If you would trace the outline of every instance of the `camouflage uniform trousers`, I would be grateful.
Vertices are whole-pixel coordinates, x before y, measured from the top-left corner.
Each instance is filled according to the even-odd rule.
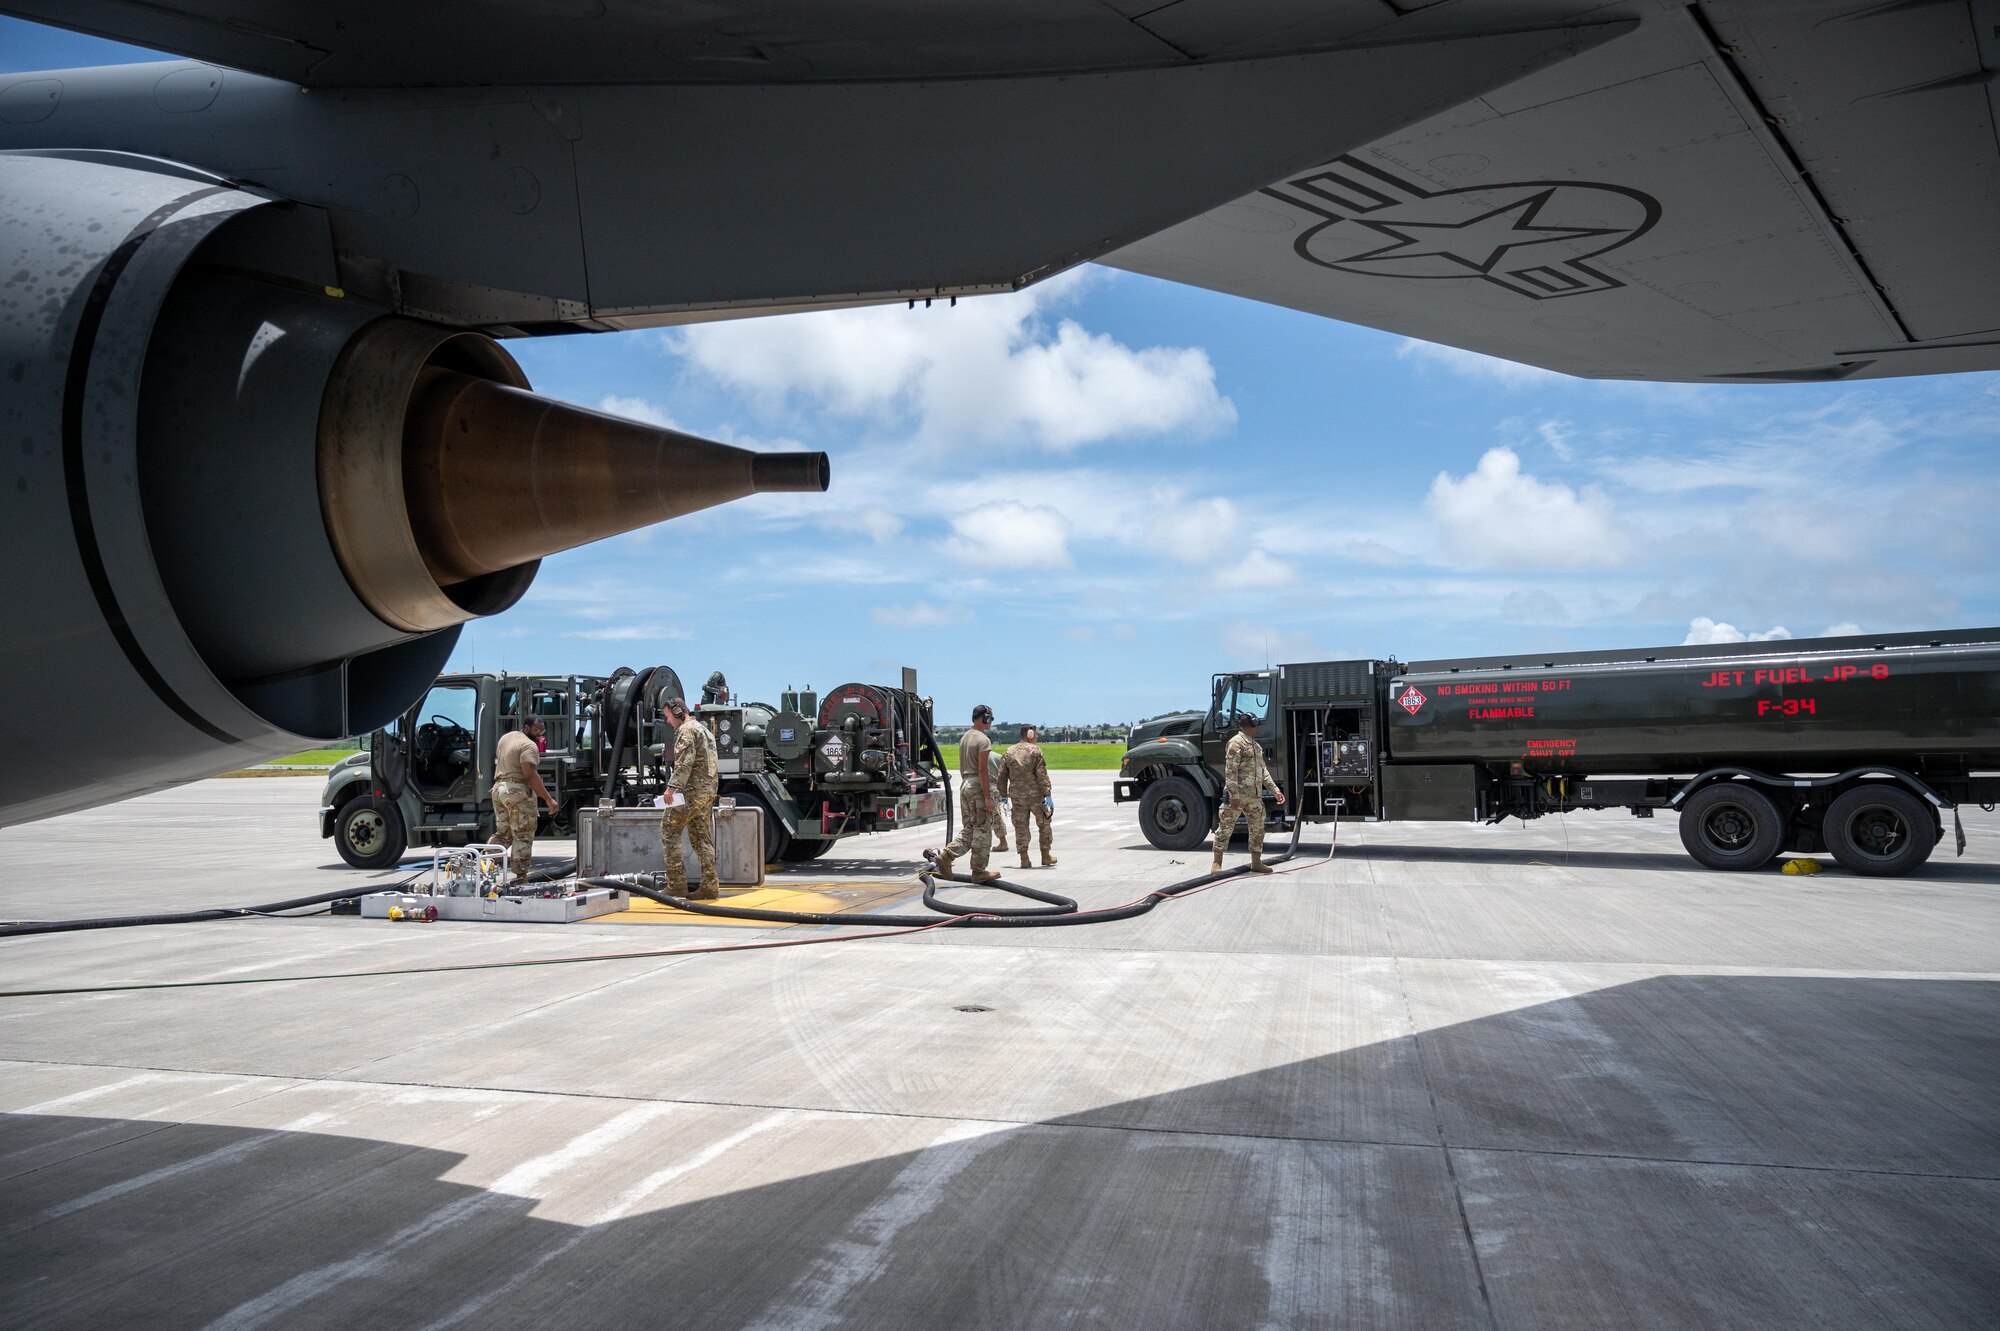
[[[1266,814],[1261,791],[1254,789],[1246,794],[1228,793],[1219,815],[1214,834],[1214,853],[1218,858],[1222,855],[1234,831],[1238,816],[1242,816],[1247,822],[1250,852],[1254,855],[1260,855],[1264,843]]]
[[[959,813],[960,829],[957,837],[944,851],[955,859],[970,851],[969,873],[976,875],[986,869],[991,848],[991,833],[996,821],[996,811],[986,807],[976,776],[962,779]]]
[[[1051,857],[1053,840],[1052,827],[1052,814],[1041,803],[1039,798],[1030,799],[1018,797],[1012,800],[1011,819],[1017,845],[1024,856],[1027,852],[1029,822],[1031,815],[1037,824],[1040,853],[1045,858]]]
[[[509,848],[508,867],[515,876],[525,875],[531,867],[533,842],[537,826],[535,797],[524,784],[510,783],[495,784],[492,788],[492,800],[495,817],[494,843]]]
[[[714,791],[685,791],[686,803],[667,808],[660,823],[666,874],[671,895],[685,896],[687,888],[686,870],[681,845],[683,833],[696,854],[704,890],[719,892],[719,881],[713,837],[713,814],[716,795]]]

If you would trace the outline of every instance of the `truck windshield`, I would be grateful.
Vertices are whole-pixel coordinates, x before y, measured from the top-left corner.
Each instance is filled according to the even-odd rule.
[[[1270,701],[1271,679],[1265,676],[1238,677],[1233,711],[1238,715],[1252,715],[1263,721],[1267,716]]]
[[[447,723],[466,731],[473,731],[476,726],[477,692],[471,685],[435,685],[426,697],[418,722],[434,721],[440,724]]]

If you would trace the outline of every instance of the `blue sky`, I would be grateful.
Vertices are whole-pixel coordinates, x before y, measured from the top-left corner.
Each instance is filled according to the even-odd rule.
[[[1852,627],[1867,631],[1999,624],[2000,374],[1907,379],[1845,385],[1689,386],[1589,382],[1149,279],[1088,267],[1023,293],[910,310],[901,307],[509,343],[538,391],[749,446],[825,448],[834,458],[829,495],[760,497],[550,559],[520,606],[468,628],[453,665],[588,673],[665,662],[692,679],[720,666],[749,694],[856,679],[891,681],[909,663],[950,720],[986,700],[1006,719],[1122,721],[1201,701],[1211,670],[1303,659],[1651,645]],[[0,70],[105,63],[142,54],[15,21],[0,21]]]

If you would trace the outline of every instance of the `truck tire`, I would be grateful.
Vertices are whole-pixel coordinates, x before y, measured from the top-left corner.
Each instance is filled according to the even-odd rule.
[[[1772,798],[1747,782],[1725,781],[1704,787],[1688,799],[1680,814],[1680,836],[1689,855],[1710,869],[1729,871],[1758,869],[1769,865],[1781,849],[1787,821]]]
[[[400,810],[395,801],[361,793],[344,804],[334,818],[334,840],[340,857],[351,867],[367,870],[379,869],[397,864],[407,847],[407,833]]]
[[[1151,845],[1164,850],[1192,850],[1202,845],[1210,831],[1213,815],[1209,802],[1191,781],[1178,776],[1161,778],[1147,787],[1140,799],[1139,818],[1142,831]]]
[[[835,839],[810,839],[793,837],[783,852],[783,861],[790,863],[806,862],[825,854],[835,843]]]
[[[745,792],[737,792],[734,797],[738,807],[754,807],[762,811],[763,843],[764,864],[782,863],[787,857],[793,844],[793,839],[767,804],[757,795]]]
[[[1940,837],[1939,825],[1927,804],[1902,786],[1874,782],[1860,785],[1837,797],[1829,807],[1824,821],[1825,841],[1836,861],[1853,873],[1870,876],[1893,876],[1909,872],[1928,860]]]

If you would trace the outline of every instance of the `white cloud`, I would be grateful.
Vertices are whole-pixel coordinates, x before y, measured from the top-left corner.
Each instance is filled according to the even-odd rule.
[[[609,626],[601,629],[572,631],[565,633],[565,637],[585,640],[608,641],[687,640],[694,636],[688,628],[654,623]]]
[[[1209,581],[1220,590],[1245,591],[1281,587],[1296,581],[1298,574],[1294,566],[1274,558],[1261,548],[1255,548],[1242,560],[1216,570]]]
[[[1578,492],[1563,484],[1542,481],[1522,471],[1519,457],[1512,449],[1501,447],[1487,450],[1473,472],[1459,480],[1444,472],[1435,477],[1424,508],[1441,532],[1448,551],[1458,563],[1473,566],[1547,567],[1598,567],[1623,562],[1629,543],[1614,523],[1612,500],[1593,486]]]
[[[961,300],[956,307],[877,307],[695,325],[665,334],[667,348],[724,386],[774,408],[802,404],[832,413],[887,422],[913,420],[922,437],[944,442],[1028,440],[1058,452],[1105,440],[1171,433],[1207,434],[1233,425],[1236,409],[1216,388],[1214,368],[1204,350],[1188,347],[1133,348],[1064,318],[1051,331],[1043,315],[1090,280],[1082,271],[1054,278],[1024,292]]]
[[[1727,622],[1718,622],[1704,615],[1691,620],[1689,630],[1681,645],[1688,646],[1788,640],[1793,636],[1784,626],[1777,626],[1762,632],[1746,632]]]
[[[953,605],[936,605],[927,601],[919,601],[908,605],[884,605],[874,607],[869,614],[873,623],[886,627],[915,628],[933,628],[968,622],[970,614],[964,607]]]
[[[680,430],[680,426],[661,408],[645,397],[613,395],[604,395],[597,404],[597,410],[605,413],[638,421],[659,427]]]
[[[1219,637],[1225,658],[1216,662],[1216,668],[1242,669],[1284,662],[1340,659],[1329,655],[1312,633],[1264,622],[1239,619],[1223,625]]]
[[[953,535],[943,543],[944,552],[962,562],[982,568],[1068,568],[1073,563],[1068,548],[1070,525],[1062,514],[1049,507],[1031,507],[1017,503],[993,503],[962,514],[951,522]]]
[[[1536,432],[1543,442],[1561,460],[1566,462],[1573,459],[1575,451],[1573,445],[1576,431],[1565,422],[1553,420],[1544,420],[1537,425]]]
[[[1563,381],[1570,378],[1556,372],[1463,349],[1405,337],[1396,348],[1396,357],[1424,366],[1435,367],[1460,376],[1513,388],[1520,388]]]
[[[1827,637],[1854,636],[1863,633],[1862,626],[1849,620],[1829,626],[1823,629],[1818,636]]]

